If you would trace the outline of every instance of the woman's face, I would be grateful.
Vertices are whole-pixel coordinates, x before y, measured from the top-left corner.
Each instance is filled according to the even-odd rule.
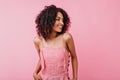
[[[61,12],[58,12],[57,14],[55,23],[53,27],[53,31],[57,32],[61,32],[64,24],[63,20],[63,16]]]

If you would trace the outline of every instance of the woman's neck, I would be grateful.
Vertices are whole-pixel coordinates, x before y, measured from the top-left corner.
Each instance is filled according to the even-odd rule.
[[[49,37],[49,39],[53,39],[57,37],[58,36],[57,32],[52,32]]]

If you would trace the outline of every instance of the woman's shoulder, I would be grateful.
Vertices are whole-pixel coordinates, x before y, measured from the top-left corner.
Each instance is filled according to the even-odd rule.
[[[63,34],[63,39],[67,41],[68,40],[72,38],[72,37],[71,33],[67,32],[66,32],[64,33]]]
[[[41,40],[41,37],[37,35],[37,36],[34,37],[33,42],[36,44],[40,44]]]

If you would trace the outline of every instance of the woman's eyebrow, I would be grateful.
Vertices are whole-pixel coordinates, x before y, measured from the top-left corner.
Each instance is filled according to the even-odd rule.
[[[64,18],[58,16],[55,18],[59,18],[63,19]]]

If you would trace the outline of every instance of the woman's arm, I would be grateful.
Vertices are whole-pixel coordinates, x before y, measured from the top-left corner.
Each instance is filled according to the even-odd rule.
[[[74,42],[71,34],[69,33],[67,33],[66,36],[67,39],[66,40],[68,49],[71,55],[72,66],[73,74],[73,80],[77,80],[78,74],[78,62],[75,49]]]
[[[40,80],[40,76],[39,78],[38,73],[39,73],[41,69],[40,56],[40,41],[39,37],[35,37],[34,40],[34,44],[38,54],[39,58],[38,62],[35,69],[33,73],[33,76],[35,80]]]

